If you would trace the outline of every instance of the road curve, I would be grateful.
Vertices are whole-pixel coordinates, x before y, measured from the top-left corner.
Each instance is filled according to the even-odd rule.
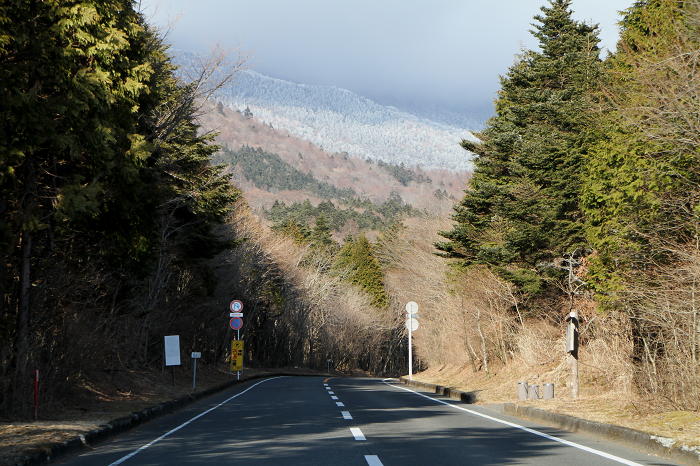
[[[640,453],[622,446],[497,414],[483,407],[465,404],[415,391],[382,379],[360,378],[278,377],[248,382],[193,404],[187,408],[144,424],[78,455],[62,459],[59,464],[72,465],[250,465],[336,465],[403,466],[531,464],[536,465],[656,465],[673,463]]]

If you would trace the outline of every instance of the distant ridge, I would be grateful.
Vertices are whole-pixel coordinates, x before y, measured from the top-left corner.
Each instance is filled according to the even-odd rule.
[[[333,152],[349,154],[396,164],[463,171],[471,169],[472,154],[464,150],[460,145],[461,139],[476,139],[468,129],[437,122],[400,110],[395,107],[382,105],[346,89],[330,86],[303,84],[267,76],[252,70],[245,70],[238,73],[233,81],[218,91],[216,98],[232,109],[243,111],[248,107],[256,118]],[[179,52],[176,61],[186,68],[192,59],[191,55]]]

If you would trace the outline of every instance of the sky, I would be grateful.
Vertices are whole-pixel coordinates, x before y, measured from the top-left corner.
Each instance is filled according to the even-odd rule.
[[[197,0],[141,0],[141,9],[150,23],[167,32],[167,40],[174,48],[192,52],[207,53],[217,46],[247,58],[247,67],[267,75],[300,83],[330,85],[345,88],[383,104],[394,105],[405,110],[448,112],[463,115],[474,121],[483,121],[493,113],[493,100],[499,87],[499,76],[505,73],[522,48],[536,48],[536,42],[529,32],[534,17],[546,0]],[[574,18],[600,25],[601,46],[614,51],[618,35],[619,11],[629,7],[634,0],[573,0]]]

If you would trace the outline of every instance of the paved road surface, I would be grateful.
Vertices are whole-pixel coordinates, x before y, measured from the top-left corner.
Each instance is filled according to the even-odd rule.
[[[380,379],[356,378],[280,377],[247,382],[227,391],[200,401],[178,412],[159,418],[96,446],[91,450],[59,462],[68,465],[274,465],[359,465],[380,466],[495,465],[506,464],[557,465],[674,464],[618,445],[504,416],[479,406],[469,405],[411,390],[402,385],[393,385]]]

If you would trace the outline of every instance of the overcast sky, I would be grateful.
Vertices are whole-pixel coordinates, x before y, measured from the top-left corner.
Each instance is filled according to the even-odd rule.
[[[217,44],[226,49],[239,50],[249,58],[248,67],[271,76],[303,83],[333,85],[346,88],[380,102],[406,108],[412,107],[435,108],[463,113],[481,121],[492,114],[492,102],[499,85],[498,75],[503,74],[523,47],[534,48],[536,43],[528,31],[535,15],[546,0],[168,0],[141,0],[141,8],[152,24],[169,29],[168,41],[176,48],[205,53]],[[573,0],[573,8],[577,19],[600,24],[603,47],[613,50],[618,36],[619,11],[629,7],[634,0]]]

